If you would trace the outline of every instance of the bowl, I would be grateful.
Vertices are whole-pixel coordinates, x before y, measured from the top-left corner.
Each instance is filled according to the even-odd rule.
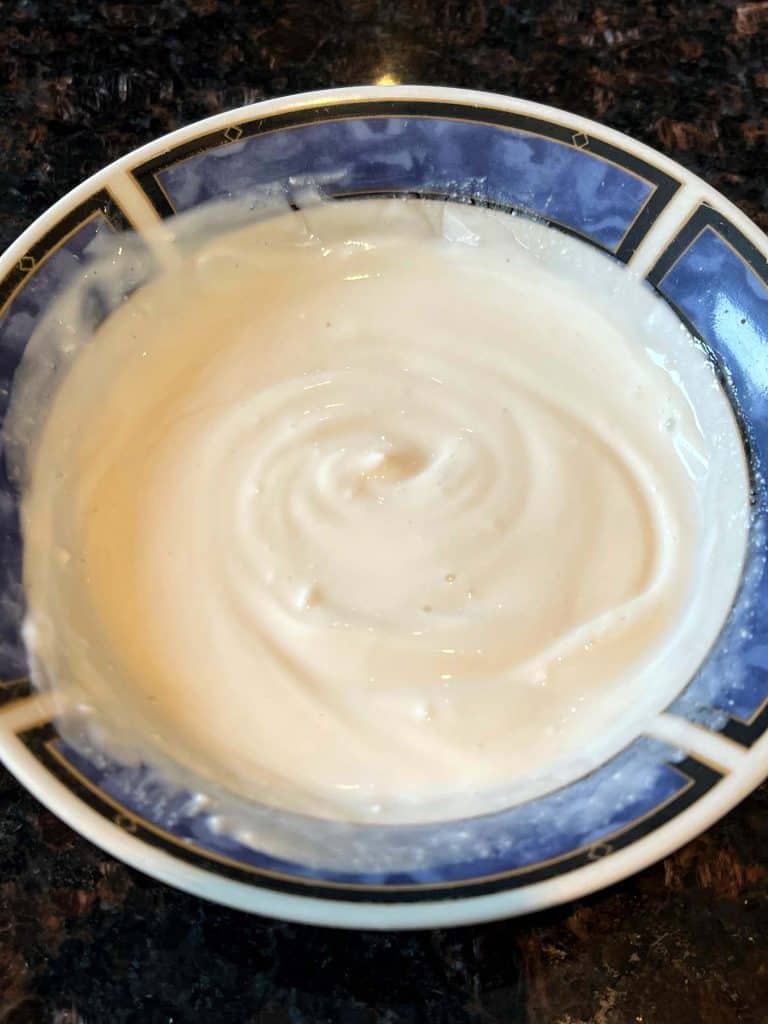
[[[128,229],[149,238],[163,219],[215,199],[241,196],[263,184],[313,178],[330,198],[405,195],[481,204],[532,218],[579,238],[654,290],[706,348],[731,403],[750,463],[753,503],[745,568],[733,606],[714,646],[683,689],[641,722],[626,744],[579,777],[534,799],[473,818],[403,826],[343,826],[347,851],[374,841],[387,853],[372,863],[361,857],[299,857],[269,832],[245,838],[222,816],[138,766],[68,742],[58,729],[49,695],[32,690],[21,633],[23,610],[18,494],[5,470],[0,483],[0,750],[4,763],[32,793],[78,832],[125,862],[169,884],[232,907],[296,921],[344,927],[401,929],[465,924],[525,913],[584,895],[628,876],[678,848],[727,812],[768,774],[768,624],[761,612],[766,587],[765,530],[768,501],[762,467],[768,454],[768,240],[732,204],[677,164],[622,134],[552,108],[491,94],[429,87],[363,87],[305,94],[243,107],[181,129],[133,152],[92,177],[46,211],[0,259],[0,411],[4,416],[15,371],[35,327],[104,240]],[[303,820],[327,851],[338,837],[333,823]],[[273,834],[287,829],[290,816],[277,817]]]

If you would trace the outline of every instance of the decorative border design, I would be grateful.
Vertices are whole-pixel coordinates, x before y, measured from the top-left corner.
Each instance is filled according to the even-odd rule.
[[[103,792],[74,766],[57,747],[58,735],[50,722],[24,731],[17,737],[43,766],[74,795],[107,820],[146,844],[202,869],[236,881],[289,893],[333,900],[358,902],[395,903],[456,899],[489,894],[536,883],[568,873],[629,846],[661,827],[700,799],[722,779],[722,773],[691,757],[667,766],[684,778],[684,787],[649,813],[594,843],[546,861],[470,881],[401,885],[358,885],[307,879],[249,865],[211,852],[179,838],[138,816]]]
[[[647,281],[658,290],[661,282],[704,230],[709,227],[715,231],[744,263],[753,272],[768,286],[768,259],[734,224],[718,211],[706,203],[702,203],[694,210],[647,274]],[[687,318],[667,296],[663,294],[664,298],[687,323]],[[692,328],[694,334],[699,337],[698,332]]]
[[[768,696],[747,721],[735,715],[728,715],[728,721],[719,733],[745,747],[750,748],[768,729]]]
[[[728,218],[703,201],[690,215],[648,273],[646,279],[708,352],[712,348],[682,308],[662,290],[663,280],[707,228],[711,229],[768,289],[768,258]],[[749,749],[768,729],[768,696],[746,721],[724,709],[715,708],[727,716],[727,722],[717,733]],[[721,371],[717,359],[712,359],[720,384],[730,401],[744,447],[754,494],[755,493],[754,462],[749,433],[737,403],[733,398],[729,381]]]
[[[653,187],[620,242],[611,250],[590,239],[586,239],[625,263],[630,259],[649,230],[680,187],[680,182],[657,167],[613,145],[561,124],[504,110],[437,101],[399,100],[360,100],[324,106],[315,106],[259,118],[203,134],[195,139],[185,142],[134,168],[131,173],[159,215],[165,219],[175,213],[175,209],[159,178],[160,173],[172,166],[210,150],[278,130],[353,118],[395,117],[440,119],[481,124],[496,128],[509,128],[555,141],[589,153],[646,181]],[[570,228],[571,233],[584,236]]]
[[[18,260],[15,265],[0,281],[0,320],[7,314],[14,301],[42,268],[68,241],[89,223],[99,217],[103,218],[109,228],[116,232],[132,229],[134,225],[106,186],[94,193],[59,219],[54,226],[38,238]],[[31,696],[32,690],[27,676],[0,681],[0,708],[7,709],[10,705]]]
[[[22,288],[46,260],[51,256],[75,233],[96,216],[102,216],[115,231],[122,231],[133,227],[129,219],[106,188],[95,193],[64,216],[47,232],[37,240],[17,262],[16,266],[0,281],[0,317],[4,314],[7,308]]]
[[[23,676],[13,679],[0,681],[0,710],[7,708],[10,704],[31,696],[32,692],[30,680],[27,676]]]

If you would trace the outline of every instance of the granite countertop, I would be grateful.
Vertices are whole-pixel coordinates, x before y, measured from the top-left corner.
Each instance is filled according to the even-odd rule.
[[[61,824],[0,769],[0,1024],[101,1024],[214,1021],[218,1024],[462,1024],[633,1024],[766,1024],[768,1016],[768,788],[763,787],[713,829],[666,861],[601,894],[533,917],[474,928],[406,934],[356,934],[277,923],[223,909],[165,887],[112,860]],[[93,0],[4,0],[0,7],[0,245],[4,247],[55,199],[109,161],[166,131],[220,110],[267,97],[326,86],[368,83],[380,78],[488,89],[554,104],[596,119],[657,147],[707,179],[768,230],[768,2],[684,0],[588,3],[584,0],[353,0],[97,2]]]

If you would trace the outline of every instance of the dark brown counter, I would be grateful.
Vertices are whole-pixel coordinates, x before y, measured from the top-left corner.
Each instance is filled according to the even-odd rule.
[[[0,1024],[160,1024],[325,1024],[493,1024],[765,1024],[768,1020],[768,788],[752,795],[721,824],[665,862],[604,893],[541,915],[482,927],[401,935],[351,934],[270,922],[222,909],[153,882],[104,855],[61,824],[0,769]],[[166,131],[231,106],[301,90],[390,79],[488,89],[550,103],[598,119],[655,146],[700,174],[768,229],[768,2],[546,2],[348,0],[255,3],[182,0],[125,3],[0,0],[0,245],[5,245],[56,198],[106,163]]]

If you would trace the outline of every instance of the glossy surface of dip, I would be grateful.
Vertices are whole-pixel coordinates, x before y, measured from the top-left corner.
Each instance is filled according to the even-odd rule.
[[[100,711],[127,747],[155,744],[192,769],[241,794],[297,810],[357,820],[402,821],[478,813],[570,778],[623,743],[678,693],[711,646],[738,585],[747,528],[748,484],[743,451],[730,408],[707,360],[665,306],[623,269],[586,245],[546,227],[482,210],[435,203],[370,200],[331,204],[255,224],[207,243],[136,294],[104,322],[59,386],[34,459],[24,510],[28,634],[40,673]]]

